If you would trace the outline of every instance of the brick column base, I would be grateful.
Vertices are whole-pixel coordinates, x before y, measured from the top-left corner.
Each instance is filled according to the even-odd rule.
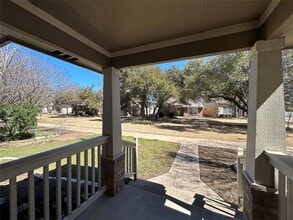
[[[244,187],[244,220],[274,220],[278,219],[278,194],[275,193],[275,189],[270,188],[260,185],[253,183],[247,175],[249,175],[245,173],[243,173],[244,179],[243,183]]]
[[[107,190],[106,194],[113,196],[117,195],[123,188],[124,186],[124,160],[125,156],[123,152],[122,154],[115,158],[114,159],[110,157],[102,157],[101,163],[102,177],[102,185],[107,185]]]

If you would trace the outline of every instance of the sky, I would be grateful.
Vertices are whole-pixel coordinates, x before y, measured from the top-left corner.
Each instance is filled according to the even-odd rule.
[[[28,53],[39,58],[39,59],[44,60],[49,63],[64,70],[69,76],[69,77],[73,83],[77,84],[83,87],[90,86],[94,85],[94,89],[98,90],[103,88],[103,75],[101,74],[87,69],[56,58],[42,53],[28,48],[26,48]],[[174,66],[182,70],[188,61],[189,60],[180,60],[180,61],[161,63],[163,64],[156,64],[163,70],[170,68]]]

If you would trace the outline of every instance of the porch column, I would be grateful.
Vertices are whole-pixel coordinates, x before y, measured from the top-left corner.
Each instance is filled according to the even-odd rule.
[[[112,67],[108,67],[103,69],[104,80],[103,101],[103,135],[107,135],[110,137],[108,143],[104,145],[103,149],[102,166],[102,185],[107,184],[107,193],[113,196],[117,194],[124,186],[124,154],[122,151],[121,121],[120,98],[119,70]]]
[[[284,113],[284,100],[281,51],[284,44],[284,39],[277,39],[268,41],[258,41],[250,51],[251,61],[250,65],[249,86],[248,132],[247,139],[247,158],[244,186],[244,219],[277,219],[277,196],[274,189],[274,169],[269,164],[263,153],[264,150],[270,150],[284,152],[286,151],[286,139]]]

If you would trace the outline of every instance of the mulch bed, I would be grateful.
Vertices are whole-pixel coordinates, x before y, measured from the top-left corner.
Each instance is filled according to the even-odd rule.
[[[217,148],[205,146],[199,146],[198,151],[199,151],[200,177],[203,182],[212,189],[227,202],[233,204],[237,204],[237,175],[235,171],[233,171],[233,164],[235,163],[237,155],[236,154],[236,150],[221,148]]]
[[[26,179],[21,181],[17,182],[17,192],[18,198],[17,196],[18,218],[20,220],[25,220],[29,219],[28,214],[28,179]],[[36,219],[43,219],[43,179],[35,176],[35,211]],[[0,196],[2,201],[0,207],[0,219],[9,219],[9,184],[4,186],[0,186]],[[56,179],[49,179],[49,187],[50,219],[56,219]],[[62,218],[66,216],[67,210],[67,191],[66,189],[67,185],[67,181],[62,180],[61,184],[62,200]],[[72,181],[72,209],[76,209],[76,184]],[[81,189],[81,204],[84,200],[83,195],[84,188],[82,184]],[[89,193],[91,186],[89,186]]]

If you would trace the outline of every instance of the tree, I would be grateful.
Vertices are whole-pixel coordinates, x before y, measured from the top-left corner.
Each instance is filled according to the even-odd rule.
[[[94,91],[93,86],[94,85],[83,88],[82,87],[79,91],[78,96],[80,100],[81,104],[85,106],[85,113],[88,115],[92,116],[97,115],[98,112],[101,106],[100,104],[102,99],[102,93],[99,91]]]
[[[53,100],[56,93],[59,89],[67,85],[68,80],[67,75],[61,68],[57,68],[49,63],[34,56],[27,50],[13,44],[8,44],[8,45],[0,49],[0,102],[9,104],[22,103],[28,103],[42,107],[50,104]]]
[[[29,104],[1,104],[0,107],[0,122],[1,120],[0,129],[0,140],[5,139],[14,139],[18,136],[16,135],[21,135],[25,133],[30,129],[36,126],[37,122],[38,109],[36,106]]]
[[[289,49],[291,50],[283,50],[282,57],[283,57],[282,62],[283,60],[283,71],[284,87],[285,105],[285,110],[288,111],[293,111],[293,49]]]
[[[146,66],[148,67],[134,68],[124,70],[121,75],[120,79],[121,89],[121,106],[123,106],[124,110],[128,108],[130,102],[138,108],[140,109],[141,116],[145,117],[153,116],[157,116],[165,104],[168,99],[174,96],[177,96],[177,91],[175,85],[169,81],[165,73],[161,71],[159,67],[151,66]],[[152,112],[149,112],[152,106]]]
[[[170,67],[172,68],[166,70],[165,73],[168,81],[172,83],[173,83],[176,88],[178,92],[178,98],[180,102],[185,102],[185,95],[186,97],[185,91],[186,83],[187,71],[184,75],[183,72],[183,71],[178,68],[174,66]]]
[[[71,106],[73,109],[73,113],[76,115],[82,115],[84,114],[92,116],[97,115],[101,107],[102,97],[102,92],[100,91],[95,91],[93,87],[94,86],[83,87],[79,87],[76,85],[72,85],[57,94],[55,100],[55,104],[60,105],[67,106]]]
[[[204,98],[208,100],[216,98],[222,98],[234,104],[240,109],[247,113],[248,109],[248,78],[249,62],[247,52],[238,52],[224,55],[220,55],[213,58],[205,63],[201,61],[195,60],[190,61],[187,65],[184,71],[184,74],[187,73],[186,83],[187,87],[186,90],[189,97],[193,99]]]

